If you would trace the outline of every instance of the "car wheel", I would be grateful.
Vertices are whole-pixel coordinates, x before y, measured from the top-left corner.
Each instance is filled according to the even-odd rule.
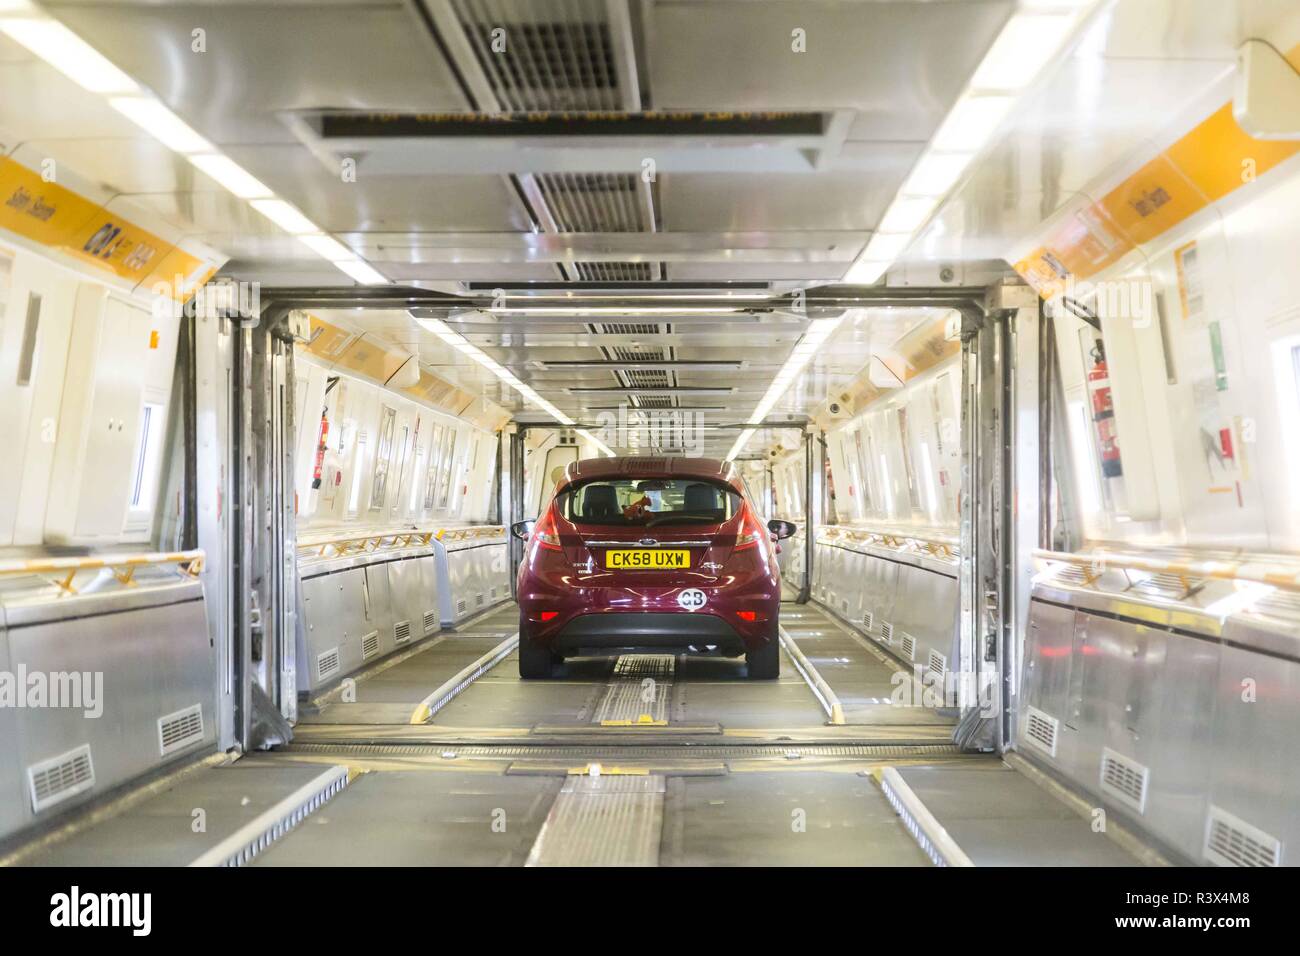
[[[779,678],[780,662],[780,649],[778,636],[773,634],[770,640],[760,647],[746,652],[746,658],[749,680],[773,680]]]
[[[556,658],[549,648],[528,639],[521,634],[518,650],[519,662],[519,671],[521,679],[549,679],[552,675]]]

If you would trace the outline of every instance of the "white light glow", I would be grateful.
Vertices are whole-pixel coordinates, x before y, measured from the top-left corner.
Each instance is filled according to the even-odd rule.
[[[950,113],[931,143],[931,150],[943,152],[976,152],[986,144],[1008,113],[1014,101],[1012,97],[1000,95],[963,96]]]
[[[894,201],[881,221],[878,231],[882,233],[913,233],[923,225],[937,206],[939,200],[935,197],[907,196],[899,196]]]
[[[233,161],[224,155],[217,153],[189,155],[189,161],[238,198],[247,199],[271,198],[273,194],[271,190]]]
[[[484,310],[499,315],[574,315],[578,316],[593,315],[627,316],[660,315],[698,315],[731,314],[746,311],[741,307],[621,307],[616,306],[604,307],[554,307],[503,306],[491,307]]]
[[[974,157],[974,153],[940,153],[928,152],[917,164],[900,191],[902,194],[941,197],[948,193],[962,175]]]
[[[883,233],[877,232],[871,237],[863,258],[869,261],[892,261],[897,259],[911,242],[913,237],[911,233]]]
[[[844,283],[866,285],[875,283],[888,269],[893,261],[872,261],[864,259],[860,259],[853,264],[843,278]]]
[[[321,233],[321,229],[289,203],[281,199],[255,199],[250,204],[253,208],[290,235]]]
[[[332,264],[357,282],[364,285],[381,285],[388,284],[388,279],[364,261],[355,257],[351,259],[335,260]]]
[[[88,91],[101,94],[137,93],[139,87],[132,79],[74,33],[57,21],[50,19],[0,19],[0,30],[21,45]]]
[[[597,446],[607,457],[616,457],[615,453],[606,445],[587,430],[579,429],[576,433]]]
[[[350,249],[330,236],[318,234],[316,235],[305,235],[296,237],[300,243],[306,246],[318,255],[332,262],[337,263],[348,260],[353,260],[357,257]]]
[[[169,149],[182,154],[210,152],[213,146],[161,103],[150,97],[131,96],[110,98],[109,102],[111,106]]]
[[[1026,87],[1056,54],[1075,23],[1075,16],[1069,13],[1055,14],[1017,14],[1006,24],[974,75],[970,84],[974,89],[1018,91]]]

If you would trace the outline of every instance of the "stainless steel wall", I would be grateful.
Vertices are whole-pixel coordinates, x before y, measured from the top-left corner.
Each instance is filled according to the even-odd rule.
[[[353,672],[447,626],[451,626],[510,597],[506,568],[506,541],[504,528],[453,529],[427,545],[387,551],[323,558],[298,558],[303,600],[304,644],[299,653],[298,686],[300,693],[314,694]]]
[[[6,591],[0,598],[0,667],[11,681],[26,675],[81,674],[100,681],[102,713],[89,717],[84,706],[66,707],[19,705],[8,699],[0,715],[0,838],[59,815],[161,766],[216,747],[215,672],[209,641],[202,586],[196,579],[103,590],[58,598],[45,588]]]
[[[1297,657],[1300,610],[1280,604],[1223,615],[1210,610],[1234,591],[1227,582],[1211,582],[1189,599],[1144,592],[1108,571],[1093,586],[1057,577],[1035,584],[1025,649],[1022,698],[1017,711],[1017,745],[1023,754],[1087,794],[1099,806],[1189,862],[1261,865],[1297,864],[1293,849],[1300,840],[1300,813],[1293,796],[1300,791],[1300,661]]]

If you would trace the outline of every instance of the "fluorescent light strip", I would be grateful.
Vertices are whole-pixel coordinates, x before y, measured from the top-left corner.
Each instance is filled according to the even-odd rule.
[[[796,345],[749,418],[748,424],[752,426],[760,425],[779,399],[784,395],[818,350],[834,332],[842,322],[842,318],[814,320]],[[730,461],[744,448],[757,429],[747,428],[741,432],[727,457]]]
[[[411,315],[416,323],[493,373],[507,385],[517,392],[528,402],[541,409],[563,425],[574,425],[574,420],[548,401],[472,343],[438,319],[426,318]],[[593,437],[583,432],[588,437],[613,457],[613,452]]]
[[[484,310],[497,315],[574,315],[578,316],[599,315],[621,316],[676,315],[696,315],[729,314],[747,311],[744,307],[600,307],[593,306],[553,307],[501,306],[488,308]]]
[[[866,284],[877,282],[906,250],[936,208],[958,183],[1008,115],[1018,96],[1060,52],[1076,27],[1099,0],[1022,0],[1020,8],[1004,25],[959,98],[917,162],[863,252],[842,276],[845,283]]]
[[[121,94],[138,92],[139,87],[131,78],[64,25],[53,19],[0,19],[0,31],[88,91],[100,94]]]
[[[0,17],[0,31],[87,90],[108,97],[108,104],[167,148],[179,154],[239,199],[249,200],[255,209],[356,281],[363,284],[386,284],[388,280],[360,257],[329,236],[284,200],[277,199],[269,188],[221,152],[162,103],[71,30],[53,18]],[[0,11],[16,10],[37,12],[34,8],[8,0],[0,0]]]

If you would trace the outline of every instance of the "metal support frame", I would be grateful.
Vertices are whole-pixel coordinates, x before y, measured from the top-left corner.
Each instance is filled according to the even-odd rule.
[[[509,437],[509,455],[510,477],[509,485],[510,507],[509,521],[502,522],[508,527],[524,512],[524,462],[525,440],[529,426],[524,425],[516,427]],[[523,558],[523,542],[512,534],[508,534],[510,585],[512,597],[517,598],[517,579],[514,573]]]
[[[814,443],[812,429],[807,429],[804,436],[805,476],[805,530],[805,571],[802,584],[795,603],[805,604],[811,599],[811,583],[813,579],[817,516],[817,505],[814,490]]]

